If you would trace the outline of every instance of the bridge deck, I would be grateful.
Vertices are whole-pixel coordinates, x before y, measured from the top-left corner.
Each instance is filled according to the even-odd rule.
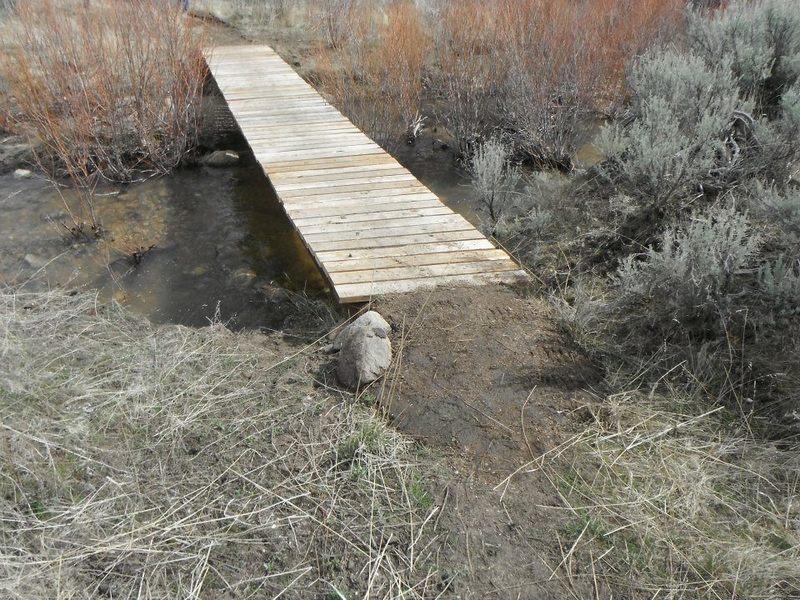
[[[258,161],[269,178],[285,210],[342,303],[361,302],[378,295],[411,291],[436,285],[511,282],[527,278],[525,272],[503,251],[498,249],[463,217],[453,212],[409,172],[326,101],[268,46],[227,46],[207,50],[206,61],[232,113]]]

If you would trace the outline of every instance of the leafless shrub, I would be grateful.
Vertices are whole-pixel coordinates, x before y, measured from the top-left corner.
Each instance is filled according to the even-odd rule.
[[[668,32],[680,25],[682,4],[681,0],[657,1],[604,0],[597,2],[569,2],[561,0],[496,0],[492,2],[448,2],[438,13],[437,71],[433,79],[434,88],[442,98],[441,118],[458,139],[461,150],[468,150],[474,141],[499,127],[516,132],[519,147],[539,164],[570,170],[572,157],[582,138],[581,124],[592,111],[609,111],[621,103],[625,89],[623,76],[626,63]]]
[[[402,132],[406,133],[406,140],[415,138],[421,125],[420,109],[424,66],[430,44],[429,34],[417,11],[408,3],[396,3],[389,6],[385,13],[370,5],[351,15],[347,40],[337,46],[320,50],[317,56],[317,69],[323,89],[332,96],[336,105],[357,125],[385,148],[391,149],[403,141]]]
[[[502,64],[493,53],[501,51],[495,45],[493,28],[494,18],[491,4],[473,0],[461,2],[448,2],[440,12],[436,35],[436,69],[432,76],[433,89],[441,100],[435,116],[446,126],[456,139],[460,153],[468,156],[478,141],[490,135],[498,125],[496,100],[499,78],[498,69],[502,68]]]
[[[163,174],[176,166],[192,146],[195,133],[197,104],[204,74],[200,37],[186,25],[178,3],[144,0],[108,3],[44,0],[23,0],[15,11],[16,26],[15,49],[3,64],[3,72],[16,105],[19,129],[29,130],[44,142],[43,166],[78,180],[94,177],[127,182],[141,173]]]
[[[317,24],[318,31],[329,46],[336,49],[342,49],[353,41],[363,40],[364,31],[356,27],[359,22],[364,23],[363,14],[371,12],[372,5],[361,0],[320,0],[311,5],[312,15]]]

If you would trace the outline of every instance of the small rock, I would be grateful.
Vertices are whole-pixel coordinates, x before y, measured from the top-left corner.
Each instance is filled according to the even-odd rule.
[[[204,157],[202,162],[209,167],[220,168],[228,167],[236,164],[239,160],[239,154],[230,150],[218,150],[209,154]]]
[[[13,178],[19,180],[24,179],[28,179],[32,177],[32,172],[29,170],[19,168],[21,169],[16,169],[13,173]]]
[[[388,336],[390,327],[380,314],[374,311],[370,311],[360,317],[341,332],[334,342],[333,347],[340,350],[337,368],[337,375],[340,382],[347,387],[354,388],[374,382],[383,375],[391,362],[392,352],[391,343]]]

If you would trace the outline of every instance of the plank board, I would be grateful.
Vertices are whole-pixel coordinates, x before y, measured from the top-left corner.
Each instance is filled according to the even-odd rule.
[[[434,194],[310,86],[267,45],[213,47],[205,51],[206,62],[253,154],[268,176],[286,212],[328,281],[338,300],[343,303],[362,302],[383,294],[403,293],[443,285],[476,285],[527,280],[528,276],[506,252],[497,248],[465,219],[444,205]]]

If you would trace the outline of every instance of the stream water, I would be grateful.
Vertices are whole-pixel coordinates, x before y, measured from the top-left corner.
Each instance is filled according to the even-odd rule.
[[[286,305],[292,303],[292,294],[325,298],[325,284],[312,259],[288,221],[258,165],[245,154],[237,167],[213,170],[203,167],[182,169],[169,176],[127,186],[117,193],[99,196],[95,203],[99,219],[107,234],[98,242],[74,242],[58,222],[68,220],[63,202],[50,185],[42,180],[16,180],[9,176],[0,176],[0,280],[34,289],[58,285],[74,288],[98,288],[104,300],[113,297],[155,322],[171,322],[197,326],[206,324],[216,313],[234,327],[279,327],[286,316]],[[131,255],[135,250],[151,248],[136,265]],[[226,146],[244,151],[242,139],[232,138]]]
[[[62,199],[49,183],[41,179],[16,180],[10,175],[0,176],[0,281],[29,289],[63,286],[73,289],[98,289],[104,301],[113,298],[154,322],[203,326],[216,315],[235,328],[282,328],[290,312],[302,301],[331,302],[324,279],[285,215],[265,177],[239,134],[228,133],[217,145],[239,151],[242,158],[236,166],[224,169],[201,167],[181,169],[171,175],[100,192],[94,204],[106,234],[100,241],[81,242],[71,239],[61,223],[70,221]],[[401,161],[457,211],[476,223],[475,204],[463,174],[454,166],[450,152],[434,151],[429,139],[399,151]],[[137,265],[131,254],[145,249]]]

